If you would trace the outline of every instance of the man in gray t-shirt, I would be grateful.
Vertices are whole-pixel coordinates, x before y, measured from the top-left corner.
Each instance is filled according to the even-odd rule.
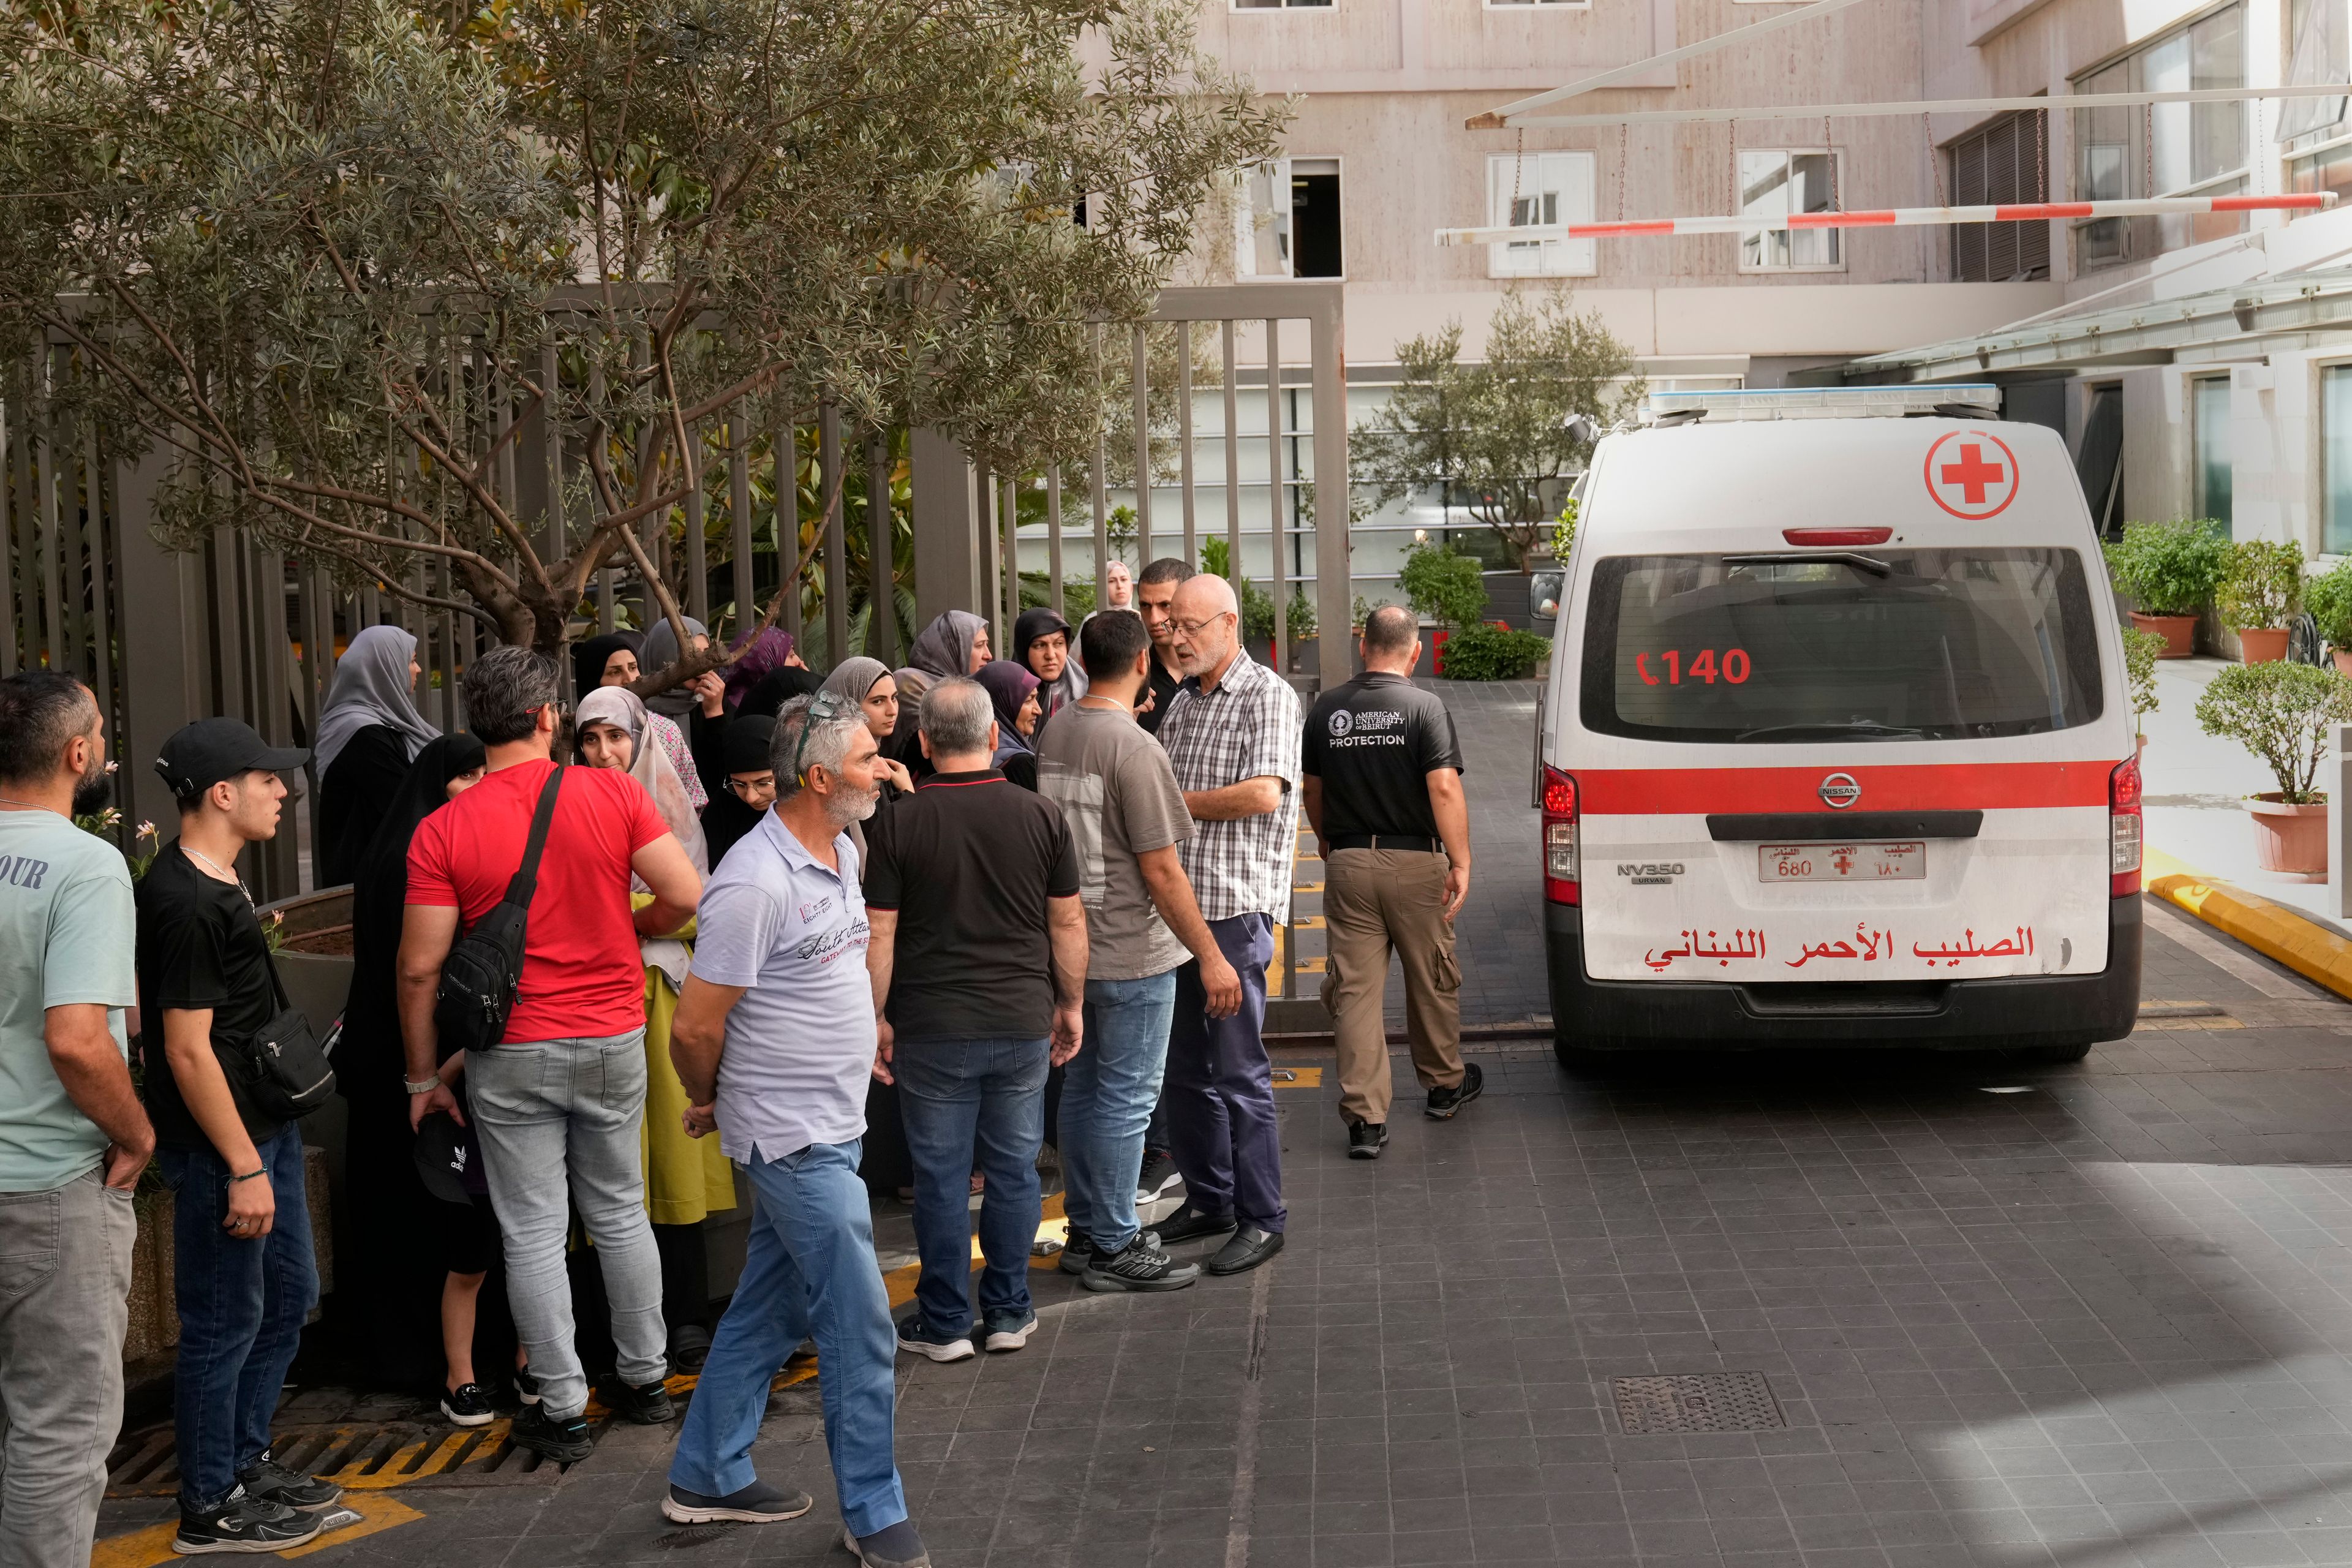
[[[0,680],[0,1258],[10,1261],[0,1307],[0,1386],[6,1389],[7,1482],[0,1505],[0,1560],[26,1568],[77,1568],[89,1561],[110,1449],[122,1419],[122,1355],[135,1230],[132,1194],[155,1142],[126,1065],[124,1013],[134,1005],[132,884],[120,849],[74,826],[72,813],[100,810],[108,795],[102,715],[90,692],[69,675],[34,669]]]
[[[1165,754],[1134,720],[1134,707],[1150,680],[1150,639],[1140,617],[1126,611],[1106,611],[1088,619],[1079,635],[1089,694],[1061,712],[1040,741],[1039,791],[1060,806],[1076,846],[1089,944],[1082,1050],[1066,1064],[1057,1121],[1071,1236],[1061,1266],[1095,1291],[1182,1289],[1198,1279],[1198,1266],[1175,1264],[1139,1226],[1135,1194],[1145,1130],[1160,1089],[1175,1000],[1177,969],[1192,955],[1200,959],[1211,1012],[1224,1017],[1240,1006],[1240,978],[1221,952],[1201,914],[1175,847],[1192,835],[1192,821]]]

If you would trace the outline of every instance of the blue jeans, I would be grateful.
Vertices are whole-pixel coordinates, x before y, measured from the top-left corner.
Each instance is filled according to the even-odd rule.
[[[271,1421],[305,1324],[319,1298],[299,1124],[287,1127],[257,1146],[277,1205],[269,1234],[241,1240],[222,1228],[228,1213],[228,1168],[214,1151],[159,1150],[157,1158],[165,1184],[174,1192],[174,1289],[181,1327],[175,1373],[175,1426],[183,1509],[209,1512],[237,1485],[237,1471],[256,1462],[271,1443]]]
[[[1059,1111],[1060,1149],[1066,1185],[1066,1206],[1073,1238],[1082,1235],[1106,1252],[1114,1253],[1128,1246],[1139,1230],[1135,1196],[1147,1127],[1160,1091],[1176,995],[1176,971],[1129,980],[1088,980],[1085,984],[1084,1047],[1066,1064]]]
[[[902,1116],[914,1169],[914,1221],[921,1268],[915,1299],[928,1327],[953,1336],[967,1333],[971,1326],[969,1176],[976,1169],[986,1178],[979,1231],[985,1265],[979,1286],[982,1318],[1025,1316],[1032,1309],[1026,1270],[1040,1216],[1040,1187],[1034,1164],[1042,1143],[1044,1089],[1049,1068],[1048,1039],[899,1040],[891,1064],[899,1087]]]
[[[753,1194],[745,1268],[717,1330],[686,1417],[668,1478],[673,1484],[707,1496],[726,1496],[757,1479],[750,1454],[765,1413],[774,1373],[805,1338],[815,1339],[827,1445],[845,1523],[856,1535],[871,1535],[909,1517],[894,1457],[895,1340],[887,1297],[875,1255],[867,1194],[858,1173],[859,1143],[814,1144],[777,1161],[754,1161],[743,1168]]]
[[[1188,962],[1179,969],[1177,1002],[1166,1068],[1167,1105],[1176,1165],[1184,1177],[1189,1204],[1200,1213],[1233,1216],[1241,1224],[1281,1234],[1287,1224],[1281,1191],[1279,1125],[1273,1097],[1270,1059],[1261,1034],[1265,1005],[1265,970],[1273,953],[1272,923],[1262,912],[1208,921],[1208,930],[1243,982],[1243,1006],[1234,1016],[1222,1019],[1208,1017],[1198,961]]]

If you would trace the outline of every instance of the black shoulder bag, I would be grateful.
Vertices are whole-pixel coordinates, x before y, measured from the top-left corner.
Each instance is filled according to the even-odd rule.
[[[268,960],[278,1010],[262,1029],[242,1044],[227,1047],[215,1042],[215,1053],[230,1084],[234,1097],[261,1117],[280,1123],[296,1121],[320,1109],[335,1092],[337,1078],[307,1016],[291,1005],[278,976],[273,960]]]
[[[537,872],[558,795],[563,767],[558,763],[543,787],[521,862],[502,900],[454,943],[443,964],[435,1007],[440,1060],[457,1053],[488,1048],[499,1045],[519,993],[525,952],[529,908],[534,895]]]

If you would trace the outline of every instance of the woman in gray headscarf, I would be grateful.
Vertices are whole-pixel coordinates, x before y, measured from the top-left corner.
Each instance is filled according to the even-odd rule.
[[[823,681],[822,689],[832,692],[857,705],[877,742],[887,742],[897,727],[900,706],[898,683],[888,668],[878,659],[859,655],[844,660]]]
[[[412,761],[440,731],[417,710],[411,692],[421,669],[415,659],[416,637],[398,626],[378,625],[357,632],[338,663],[332,686],[320,716],[313,746],[318,784],[318,887],[350,883],[377,825],[388,815]]]
[[[909,649],[909,666],[893,673],[900,700],[898,722],[885,750],[919,777],[930,771],[921,753],[918,734],[920,696],[930,684],[940,679],[974,677],[992,658],[987,624],[979,615],[952,609],[941,614],[918,635]]]
[[[698,812],[704,808],[714,793],[724,788],[722,765],[719,758],[727,716],[724,677],[715,669],[645,699],[645,706],[659,721],[656,726],[687,781]],[[638,660],[642,674],[651,678],[683,658],[671,621],[664,616],[647,631]],[[681,616],[694,651],[701,651],[709,644],[707,627],[694,616]],[[670,748],[669,736],[678,737],[677,746]]]

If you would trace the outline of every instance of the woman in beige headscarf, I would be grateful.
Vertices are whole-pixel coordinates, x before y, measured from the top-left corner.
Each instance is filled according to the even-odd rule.
[[[690,958],[691,924],[677,939],[641,939],[645,964],[647,1085],[642,1136],[646,1205],[664,1259],[665,1282],[686,1281],[685,1300],[665,1300],[665,1315],[671,1327],[673,1370],[679,1370],[680,1351],[691,1361],[695,1330],[707,1349],[709,1326],[709,1291],[690,1283],[706,1276],[700,1223],[709,1213],[735,1207],[731,1167],[713,1140],[688,1138],[682,1120],[689,1100],[669,1056],[672,1025]],[[591,692],[581,701],[576,717],[577,749],[583,764],[625,771],[648,791],[659,814],[703,875],[709,872],[707,843],[684,781],[658,738],[648,743],[649,712],[641,700],[623,687],[607,686]]]

